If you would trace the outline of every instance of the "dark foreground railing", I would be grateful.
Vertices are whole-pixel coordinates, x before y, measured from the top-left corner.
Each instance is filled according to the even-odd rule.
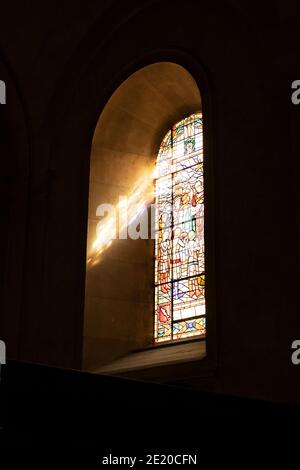
[[[7,365],[2,367],[0,390],[1,405],[0,409],[1,443],[37,447],[50,444],[54,446],[58,443],[65,445],[111,447],[118,442],[125,442],[128,438],[135,446],[140,439],[145,445],[150,443],[151,437],[159,446],[177,438],[183,446],[186,439],[189,443],[197,442],[211,431],[214,435],[218,425],[215,418],[222,418],[223,425],[229,423],[232,418],[253,419],[258,420],[282,416],[300,417],[300,407],[291,406],[243,398],[204,393],[173,387],[104,376],[70,370],[59,369],[10,361]]]

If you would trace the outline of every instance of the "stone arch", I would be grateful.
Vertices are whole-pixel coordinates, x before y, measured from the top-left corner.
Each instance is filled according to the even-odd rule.
[[[49,346],[43,358],[47,363],[76,368],[82,367],[84,309],[86,264],[86,240],[88,213],[88,195],[91,145],[94,131],[101,113],[112,94],[131,74],[148,65],[157,62],[173,62],[185,68],[194,78],[202,94],[202,104],[205,117],[205,146],[210,155],[207,170],[210,181],[214,180],[214,155],[218,136],[226,141],[230,133],[224,133],[220,123],[234,124],[227,120],[228,107],[237,102],[233,96],[242,98],[248,91],[247,82],[236,77],[235,63],[239,65],[240,72],[251,82],[255,74],[255,60],[248,51],[253,49],[253,39],[248,28],[236,13],[222,7],[217,18],[206,4],[201,7],[201,26],[198,17],[189,15],[187,10],[172,8],[172,22],[168,22],[172,3],[164,2],[152,8],[142,8],[127,15],[120,11],[106,22],[105,17],[96,22],[76,50],[58,82],[42,127],[41,139],[45,145],[45,164],[52,176],[48,202],[47,224],[44,249],[44,272],[43,285],[44,299],[41,305],[44,315],[41,327],[40,341]],[[223,42],[209,41],[214,35],[212,24],[218,29]],[[257,89],[253,89],[251,107],[255,107],[260,98]],[[211,186],[210,220],[213,225],[214,199]],[[208,341],[207,346],[216,361],[216,347],[215,340],[210,346]],[[214,240],[208,239],[206,245],[207,251],[214,252]],[[208,329],[215,330],[215,318],[211,319]],[[157,34],[153,36],[152,25],[155,18]],[[211,302],[214,311],[215,298],[212,293]],[[129,42],[124,43],[124,37],[129,38]],[[241,57],[241,47],[246,52]],[[217,117],[217,106],[221,111]],[[238,115],[238,107],[233,111]],[[65,190],[67,180],[68,191]]]
[[[170,62],[157,62],[140,69],[124,81],[112,95],[101,114],[94,133],[91,156],[87,253],[91,251],[98,221],[96,215],[97,205],[106,203],[117,205],[119,196],[129,195],[138,182],[143,180],[154,165],[159,146],[165,133],[173,123],[190,114],[201,109],[201,99],[198,87],[192,76],[183,66]],[[153,326],[153,240],[127,240],[115,240],[110,248],[100,255],[100,262],[87,268],[85,315],[84,368],[99,365],[138,348],[143,348],[152,344]]]

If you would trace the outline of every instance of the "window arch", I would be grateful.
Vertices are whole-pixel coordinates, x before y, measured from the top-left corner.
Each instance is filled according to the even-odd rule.
[[[211,176],[212,158],[207,158],[205,169],[205,178],[209,192],[205,199],[206,231],[210,235],[206,241],[206,259],[205,274],[210,280],[210,288],[206,292],[207,315],[210,319],[207,323],[207,340],[203,341],[204,335],[204,319],[199,323],[203,330],[196,336],[190,336],[194,327],[192,320],[186,329],[187,338],[182,333],[182,324],[175,324],[173,338],[165,329],[171,330],[171,320],[163,317],[163,306],[168,303],[166,287],[161,289],[164,296],[156,294],[157,304],[161,305],[159,322],[154,333],[155,290],[154,286],[155,210],[146,210],[153,200],[153,182],[168,175],[168,161],[163,157],[157,167],[160,171],[156,178],[153,173],[162,137],[162,130],[168,131],[173,124],[205,108],[205,121],[210,119],[208,106],[202,100],[198,83],[186,68],[173,62],[154,62],[136,71],[122,82],[107,101],[98,119],[93,138],[91,153],[87,242],[87,259],[84,322],[84,369],[93,370],[105,367],[107,371],[116,370],[118,358],[128,358],[130,365],[125,366],[136,368],[140,364],[155,366],[177,362],[179,355],[182,362],[201,360],[207,355],[209,362],[212,357],[214,334],[213,256],[214,250],[212,237],[213,233],[213,180]],[[99,205],[110,203],[116,210],[115,215],[116,239],[109,240],[110,233],[103,233],[98,228],[108,227],[97,211]],[[119,207],[120,197],[126,197],[129,205],[128,219],[142,235],[139,239],[132,239],[129,230],[127,239],[119,237],[120,220],[122,227],[124,211]],[[186,153],[193,160],[193,144],[198,151],[202,145],[202,123],[196,119],[193,132],[186,126],[185,133],[190,137],[196,137],[196,141],[185,139]],[[175,312],[179,298],[183,302],[185,298],[175,294],[175,289],[183,284],[172,283],[174,305],[169,301],[169,316]],[[175,143],[182,146],[182,128],[178,122],[178,128],[171,131],[175,152]],[[196,63],[191,66],[205,89],[207,89]],[[195,339],[194,345],[179,344],[179,338]],[[168,347],[148,348],[154,343],[166,346],[173,344],[172,351]],[[185,308],[183,321],[191,318]],[[170,273],[165,279],[170,283],[174,280]],[[148,229],[147,238],[142,233],[146,224]],[[208,131],[206,152],[210,151]],[[185,265],[180,271],[184,282]],[[164,282],[160,279],[156,279],[155,286]],[[198,194],[202,191],[198,182]],[[152,218],[146,222],[147,214]],[[142,205],[145,211],[139,212]],[[194,292],[199,295],[199,288]],[[204,280],[198,279],[200,285]]]
[[[205,279],[204,207],[203,145],[202,113],[195,113],[176,123],[166,134],[160,146],[156,163],[156,173],[155,188],[156,200],[155,223],[155,303],[154,326],[154,343],[194,337],[204,337],[206,332]]]

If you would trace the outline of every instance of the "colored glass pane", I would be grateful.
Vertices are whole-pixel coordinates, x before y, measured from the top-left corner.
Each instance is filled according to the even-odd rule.
[[[202,114],[196,113],[175,124],[162,141],[157,158],[156,172],[155,257],[155,325],[154,338],[156,342],[186,338],[196,336],[205,336],[205,265],[204,220],[203,144]]]

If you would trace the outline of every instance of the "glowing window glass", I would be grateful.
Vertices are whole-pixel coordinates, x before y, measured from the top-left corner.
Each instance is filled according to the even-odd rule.
[[[206,335],[205,299],[204,228],[203,149],[202,114],[196,113],[182,120],[173,126],[164,138],[160,146],[156,164],[156,179],[155,183],[156,201],[155,228],[155,298],[154,341],[159,342]]]

